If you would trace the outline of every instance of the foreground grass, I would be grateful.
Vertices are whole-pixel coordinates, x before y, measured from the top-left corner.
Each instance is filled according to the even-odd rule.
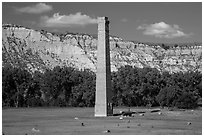
[[[158,112],[154,113],[150,113],[150,110],[143,108],[133,108],[130,110],[141,111],[147,111],[143,116],[135,113],[134,117],[124,117],[121,121],[118,117],[114,117],[98,118],[94,117],[94,108],[21,108],[17,109],[13,108],[14,109],[2,109],[2,128],[3,134],[15,135],[19,134],[23,135],[28,134],[53,135],[59,135],[66,134],[70,135],[75,134],[81,135],[93,134],[97,134],[101,135],[106,134],[117,134],[122,135],[131,134],[135,135],[140,134],[146,135],[157,134],[162,134],[167,135],[171,134],[194,135],[202,135],[202,111],[198,110],[190,111],[192,110],[180,111],[169,111],[165,109],[161,110],[161,115],[158,114]],[[115,108],[114,111],[115,113],[126,109],[119,108]],[[109,130],[111,132],[105,132]]]

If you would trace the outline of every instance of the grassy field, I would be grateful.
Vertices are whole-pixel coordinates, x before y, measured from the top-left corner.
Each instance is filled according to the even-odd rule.
[[[19,134],[23,135],[28,134],[53,135],[65,135],[63,134],[72,135],[80,135],[97,134],[101,135],[106,134],[110,134],[128,135],[126,134],[138,135],[140,134],[145,135],[160,134],[167,135],[171,134],[172,135],[202,135],[202,111],[200,110],[170,111],[163,109],[161,111],[161,116],[156,112],[151,114],[149,109],[141,108],[131,108],[131,110],[138,111],[147,111],[143,116],[135,113],[134,117],[124,117],[121,121],[118,116],[114,116],[102,118],[98,118],[94,117],[94,108],[21,108],[17,109],[13,109],[2,109],[2,134],[16,135]],[[114,114],[122,110],[128,110],[124,108],[114,108]]]

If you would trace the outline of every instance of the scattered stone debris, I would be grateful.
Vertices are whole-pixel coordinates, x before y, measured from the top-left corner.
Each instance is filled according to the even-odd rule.
[[[137,113],[132,111],[128,110],[130,111],[122,111],[122,115],[124,116],[128,116],[131,117],[133,113],[134,114]]]
[[[151,127],[152,128],[154,128],[153,124]]]
[[[117,114],[113,114],[113,116],[121,116],[123,114],[119,113],[115,113]]]
[[[119,113],[112,114],[114,115],[112,116],[117,116],[130,117],[136,117],[133,115],[138,114],[142,114],[147,112],[143,111],[134,112],[136,111],[130,111],[130,109],[127,111],[119,111]],[[121,117],[121,119],[122,119],[122,118]]]
[[[104,130],[106,131],[103,131],[103,133],[110,133],[112,131],[108,130]]]
[[[149,111],[152,113],[162,111],[159,109],[156,109],[154,110]]]
[[[84,123],[81,123],[81,126],[85,126]]]
[[[129,119],[127,123],[130,123],[130,121]]]
[[[5,135],[4,131],[2,134],[3,135]]]
[[[159,115],[162,115],[162,112],[158,112]]]
[[[119,124],[116,126],[121,126]]]
[[[130,128],[130,126],[127,126],[127,128]]]
[[[35,132],[40,132],[40,130],[35,128],[32,128],[32,131]]]
[[[144,111],[139,111],[135,113],[141,114],[142,113],[147,113]]]
[[[137,126],[141,126],[140,122],[139,124],[138,122]]]
[[[187,125],[191,125],[192,123],[191,122],[187,122]]]
[[[77,120],[80,118],[76,117],[73,119]]]
[[[138,115],[143,116],[145,115],[142,113]]]
[[[123,117],[118,118],[121,120],[123,120]]]

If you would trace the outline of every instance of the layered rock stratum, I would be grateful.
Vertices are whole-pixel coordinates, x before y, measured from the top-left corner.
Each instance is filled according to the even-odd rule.
[[[72,34],[74,33],[58,34],[52,33],[42,30],[41,31],[32,29],[17,25],[7,24],[2,24],[2,67],[6,63],[10,64],[17,67],[23,67],[31,72],[38,71],[43,72],[47,69],[51,69],[57,66],[70,66],[79,69],[89,69],[96,72],[97,54],[97,37],[91,35],[85,34]],[[140,43],[141,42],[126,41],[118,37],[110,36],[110,45],[111,67],[111,71],[116,71],[122,66],[129,65],[140,68],[148,67],[155,68],[162,72],[164,71],[175,72],[198,71],[202,71],[202,47],[201,43],[199,44],[191,43],[185,46],[172,46],[168,49],[164,49],[161,45]]]

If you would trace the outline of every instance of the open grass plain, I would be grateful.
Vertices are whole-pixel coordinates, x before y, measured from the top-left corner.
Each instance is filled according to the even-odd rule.
[[[7,109],[2,109],[2,134],[17,135],[21,134],[22,135],[28,134],[29,135],[37,134],[40,135],[87,135],[91,134],[96,135],[102,135],[106,134],[113,135],[153,135],[157,134],[168,135],[202,135],[202,109],[192,110],[180,110],[170,111],[166,109],[162,109],[158,112],[151,113],[152,109],[142,108],[131,108],[131,111],[142,112],[140,111],[147,112],[143,115],[139,114],[134,114],[133,117],[126,117],[120,118],[120,116],[100,117],[94,117],[94,108],[17,108],[11,108]],[[127,108],[114,108],[114,113],[119,113],[120,111],[127,110]]]

